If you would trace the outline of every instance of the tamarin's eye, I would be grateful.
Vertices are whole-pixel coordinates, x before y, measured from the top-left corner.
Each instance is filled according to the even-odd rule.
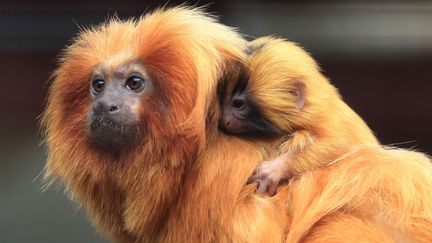
[[[244,101],[242,100],[237,99],[233,100],[233,103],[232,103],[234,107],[240,110],[244,109],[245,105]]]
[[[125,86],[131,90],[134,91],[139,91],[140,87],[141,89],[144,83],[144,80],[139,77],[133,76],[126,81]]]
[[[105,84],[105,81],[101,79],[97,79],[92,82],[92,86],[93,90],[95,93],[99,93],[102,92],[103,89]]]

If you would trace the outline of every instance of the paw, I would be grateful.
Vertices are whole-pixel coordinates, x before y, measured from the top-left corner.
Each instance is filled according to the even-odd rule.
[[[249,178],[248,183],[251,183],[258,182],[257,192],[260,194],[267,194],[271,196],[275,195],[278,187],[283,178],[278,170],[278,168],[274,165],[273,161],[264,161],[255,171],[251,177]]]

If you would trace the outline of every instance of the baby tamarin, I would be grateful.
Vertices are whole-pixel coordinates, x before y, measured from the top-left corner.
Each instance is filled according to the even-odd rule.
[[[378,142],[363,120],[342,101],[337,91],[320,72],[314,60],[303,50],[295,44],[282,40],[267,37],[252,41],[249,55],[231,77],[224,83],[220,97],[223,108],[219,126],[226,132],[240,136],[252,136],[251,144],[259,137],[263,142],[269,139],[281,139],[280,156],[272,161],[263,161],[249,181],[259,181],[258,191],[274,194],[280,181],[292,175],[300,174],[278,190],[278,194],[270,199],[288,198],[286,202],[289,218],[289,226],[285,242],[429,242],[432,236],[432,213],[430,188],[432,184],[432,166],[427,155],[410,151],[384,148]]]
[[[268,37],[263,37],[251,42],[248,59],[237,77],[235,82],[226,84],[225,92],[222,96],[222,115],[220,123],[220,128],[228,133],[239,135],[269,137],[286,137],[281,147],[282,154],[274,160],[264,161],[258,168],[249,181],[259,181],[258,192],[273,195],[282,179],[322,166],[327,165],[356,145],[365,144],[379,144],[372,132],[365,123],[348,105],[343,102],[334,86],[321,74],[317,64],[311,56],[300,47],[293,43],[280,39]]]

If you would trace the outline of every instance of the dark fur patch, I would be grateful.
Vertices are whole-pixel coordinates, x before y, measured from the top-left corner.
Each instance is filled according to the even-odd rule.
[[[247,100],[252,110],[248,118],[255,130],[255,131],[251,132],[252,135],[259,137],[276,137],[283,136],[284,132],[264,117],[258,105],[254,100],[249,97],[248,96]]]
[[[240,93],[246,92],[246,89],[248,85],[249,77],[246,73],[242,71],[235,85],[231,94],[232,95]]]
[[[253,47],[252,46],[248,46],[245,51],[245,54],[249,56],[252,55],[257,52],[261,51],[266,45],[266,43],[263,43],[263,44]]]

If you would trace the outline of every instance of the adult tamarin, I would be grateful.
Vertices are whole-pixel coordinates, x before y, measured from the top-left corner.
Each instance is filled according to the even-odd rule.
[[[114,20],[100,26],[84,30],[64,52],[58,67],[54,74],[43,119],[48,155],[45,178],[63,183],[72,199],[85,209],[92,222],[101,232],[115,241],[134,242],[283,242],[287,217],[282,201],[255,195],[253,186],[245,186],[247,179],[265,155],[274,153],[271,144],[253,143],[221,133],[218,128],[219,106],[216,89],[222,76],[232,69],[233,63],[243,60],[246,41],[230,28],[217,23],[215,19],[199,10],[181,7],[156,11],[137,20],[124,21]]]
[[[295,44],[284,40],[265,37],[253,41],[244,65],[234,76],[229,78],[221,93],[222,114],[220,125],[225,132],[254,139],[285,136],[281,151],[282,155],[276,159],[263,162],[250,180],[259,180],[258,192],[274,194],[281,179],[285,179],[291,175],[297,175],[287,187],[294,190],[291,207],[292,220],[287,242],[296,242],[302,239],[331,241],[336,240],[354,241],[406,240],[413,239],[423,241],[432,238],[432,194],[426,191],[432,184],[432,166],[426,156],[417,153],[400,150],[390,150],[381,148],[371,131],[359,116],[342,101],[337,91],[320,72],[315,61],[301,48]],[[342,228],[340,234],[349,234],[342,236],[334,232],[338,227]]]

